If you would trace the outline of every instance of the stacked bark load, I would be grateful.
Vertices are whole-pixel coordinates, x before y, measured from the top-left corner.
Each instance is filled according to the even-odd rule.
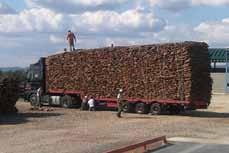
[[[18,83],[17,79],[12,76],[13,77],[5,76],[0,76],[0,113],[3,113],[16,112],[17,110],[15,106],[16,103],[19,97],[19,90]]]
[[[139,98],[148,100],[157,99],[167,99],[193,101],[198,100],[203,100],[208,103],[210,103],[212,84],[210,76],[210,60],[208,54],[208,46],[206,43],[190,42],[185,42],[183,43],[177,43],[150,45],[125,47],[103,48],[97,49],[79,50],[76,52],[68,52],[51,56],[46,59],[46,84],[48,90],[54,90],[58,89],[82,91],[85,94],[92,95],[97,97],[116,98],[118,88],[124,88],[126,98]]]

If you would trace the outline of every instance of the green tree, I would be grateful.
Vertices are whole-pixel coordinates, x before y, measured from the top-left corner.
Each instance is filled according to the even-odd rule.
[[[4,72],[0,72],[0,77],[1,75],[7,77],[14,78],[18,81],[21,82],[25,82],[26,80],[26,71],[24,70],[19,70],[15,71],[10,71]]]

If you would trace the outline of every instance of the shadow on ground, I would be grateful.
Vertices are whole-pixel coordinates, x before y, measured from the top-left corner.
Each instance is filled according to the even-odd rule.
[[[152,116],[141,116],[141,114],[138,115],[140,116],[128,116],[122,115],[122,118],[125,119],[151,119],[154,117]]]
[[[175,145],[171,143],[166,143],[168,144],[162,145],[162,146],[155,149],[149,150],[144,153],[151,153],[162,150],[163,149],[173,146]]]
[[[125,116],[125,113],[122,114],[123,118],[130,119],[151,119],[155,116],[172,116],[170,117],[175,116],[182,117],[182,116],[201,118],[229,118],[229,113],[214,112],[208,111],[204,111],[199,110],[195,111],[188,111],[178,114],[170,114],[169,112],[165,112],[160,115],[150,115],[146,116],[146,114],[137,114],[140,116]]]
[[[189,112],[186,112],[181,114],[181,116],[197,117],[202,118],[229,118],[229,113],[212,112],[209,111],[193,111]]]
[[[28,118],[45,118],[59,116],[63,114],[57,113],[47,113],[39,112],[35,112],[33,113],[29,112],[27,113],[20,113],[10,114],[0,115],[0,125],[5,125],[22,124],[28,122],[29,122]]]
[[[173,115],[169,113],[164,113],[160,115],[155,115],[158,116],[178,116],[182,117],[182,116],[201,118],[229,118],[229,113],[212,112],[208,111],[201,111],[197,110],[199,111],[188,111],[180,114],[174,115]],[[125,112],[122,116],[124,117],[122,118],[131,119],[151,119],[155,116],[153,115],[145,116],[144,114],[142,117],[140,113],[139,116],[125,116]]]

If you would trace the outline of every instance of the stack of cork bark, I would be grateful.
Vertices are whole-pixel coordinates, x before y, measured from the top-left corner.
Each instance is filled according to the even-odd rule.
[[[210,76],[210,61],[208,53],[208,45],[204,43],[192,42],[185,42],[183,43],[177,43],[150,45],[138,46],[122,47],[106,48],[82,50],[78,50],[75,52],[68,52],[47,57],[46,62],[46,88],[49,90],[54,90],[59,89],[80,91],[86,94],[98,97],[114,98],[116,97],[118,88],[124,88],[126,98],[134,98],[150,100],[157,99],[163,99],[184,100],[188,101],[201,100],[210,103],[212,84]]]
[[[5,113],[16,112],[17,110],[15,106],[16,103],[19,97],[19,91],[18,80],[12,76],[0,76],[0,113]]]

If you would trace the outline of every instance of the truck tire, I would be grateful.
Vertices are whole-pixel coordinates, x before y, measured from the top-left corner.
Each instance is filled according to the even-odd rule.
[[[61,106],[64,108],[71,108],[72,106],[72,97],[68,95],[64,95],[66,96],[61,97]]]
[[[35,106],[33,107],[38,106],[37,99],[37,98],[36,94],[31,94],[29,97],[29,99],[31,106]]]
[[[130,113],[134,111],[134,108],[133,104],[129,103],[125,104],[123,107],[123,111],[127,113]]]
[[[153,115],[157,115],[161,114],[161,107],[159,103],[153,103],[150,108],[150,114]]]
[[[147,110],[146,105],[145,103],[136,103],[135,108],[135,112],[139,114],[146,114]]]

